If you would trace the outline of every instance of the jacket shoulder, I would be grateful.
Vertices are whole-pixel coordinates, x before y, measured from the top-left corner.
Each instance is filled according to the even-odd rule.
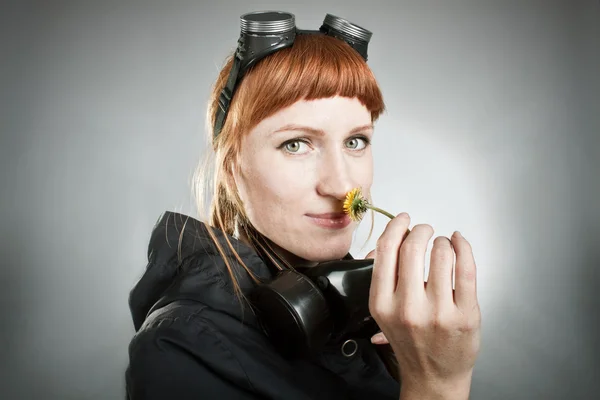
[[[235,393],[235,398],[243,398],[239,393],[245,393],[249,396],[254,390],[245,370],[239,361],[236,352],[227,344],[227,332],[240,322],[225,313],[213,310],[204,304],[190,301],[177,301],[156,310],[150,314],[140,329],[134,336],[129,345],[129,364],[126,375],[128,393],[146,393],[152,388],[158,393],[173,395],[173,390],[187,393],[210,392],[214,394]],[[179,382],[177,386],[173,386],[175,382]]]
[[[241,320],[236,315],[232,315],[224,310],[216,309],[204,303],[194,300],[175,300],[154,310],[148,315],[143,324],[133,338],[132,342],[149,335],[167,336],[176,332],[179,335],[183,334],[190,337],[190,339],[198,340],[198,336],[206,332],[211,332],[216,335],[230,331],[237,331],[251,322],[255,322],[255,318],[246,317]],[[252,311],[248,307],[243,314],[253,315]],[[252,328],[257,327],[253,323]]]

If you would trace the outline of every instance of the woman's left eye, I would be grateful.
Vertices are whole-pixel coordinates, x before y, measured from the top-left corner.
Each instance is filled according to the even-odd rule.
[[[358,137],[354,137],[349,139],[346,142],[346,147],[353,150],[362,150],[368,146],[369,142],[367,138]]]

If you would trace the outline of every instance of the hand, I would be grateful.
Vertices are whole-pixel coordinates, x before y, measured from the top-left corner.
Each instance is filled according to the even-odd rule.
[[[369,310],[393,349],[400,366],[400,376],[404,387],[415,388],[431,386],[444,387],[454,390],[458,384],[469,385],[474,364],[479,351],[481,316],[476,293],[476,267],[470,244],[456,231],[451,240],[443,236],[435,238],[431,256],[430,271],[427,284],[423,281],[425,252],[433,233],[432,227],[425,224],[417,225],[406,235],[410,220],[408,214],[402,213],[390,221],[377,243],[369,301]],[[455,279],[455,290],[452,289],[452,275],[454,252],[456,252]]]

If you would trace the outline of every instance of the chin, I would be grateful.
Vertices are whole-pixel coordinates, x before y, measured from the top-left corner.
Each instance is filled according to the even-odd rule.
[[[327,244],[320,243],[312,245],[308,248],[304,248],[296,254],[303,259],[316,262],[321,262],[340,259],[347,255],[351,246],[351,241],[344,241],[337,243],[325,243]]]

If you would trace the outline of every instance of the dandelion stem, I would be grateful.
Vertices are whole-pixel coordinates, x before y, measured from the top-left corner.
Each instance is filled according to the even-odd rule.
[[[394,217],[394,216],[386,211],[372,205],[367,203],[368,204],[365,204],[366,207],[380,213],[385,215],[391,219],[395,218]]]

